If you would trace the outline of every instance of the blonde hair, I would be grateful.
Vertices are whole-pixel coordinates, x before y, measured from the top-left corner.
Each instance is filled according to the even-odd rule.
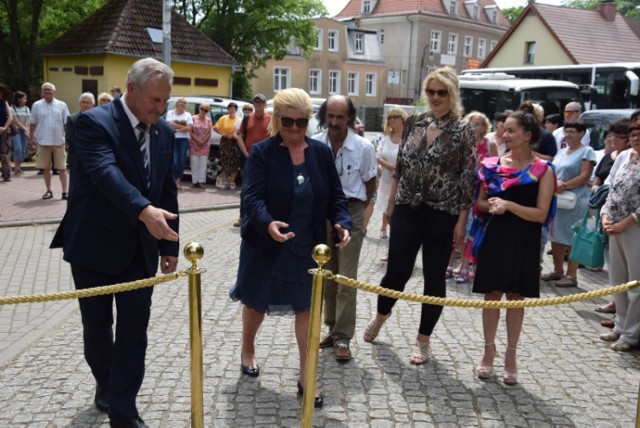
[[[394,131],[389,125],[389,116],[396,115],[401,116],[403,125],[406,121],[408,115],[404,109],[398,106],[393,106],[388,110],[384,124],[383,131],[385,135],[389,135]]]
[[[305,111],[307,118],[311,118],[313,113],[313,105],[310,97],[304,90],[297,88],[289,88],[278,92],[275,96],[273,103],[273,113],[267,130],[272,137],[278,134],[280,130],[280,123],[278,119],[282,112],[286,108],[292,108]]]
[[[98,103],[100,103],[100,101],[104,99],[108,99],[108,102],[110,102],[113,100],[113,96],[106,92],[105,92],[98,94]]]
[[[464,119],[469,122],[471,123],[471,122],[473,118],[478,118],[482,121],[485,128],[485,134],[491,131],[492,127],[490,121],[486,115],[478,111],[473,111],[466,115]]]
[[[210,105],[206,102],[202,102],[199,107],[200,110],[204,107],[210,110],[211,109]]]
[[[435,70],[426,77],[423,83],[422,99],[424,102],[426,107],[429,108],[429,101],[425,91],[430,83],[435,80],[444,85],[448,89],[450,100],[450,111],[453,115],[458,116],[462,113],[463,109],[461,104],[461,100],[459,90],[459,81],[455,71],[449,67],[443,67]]]

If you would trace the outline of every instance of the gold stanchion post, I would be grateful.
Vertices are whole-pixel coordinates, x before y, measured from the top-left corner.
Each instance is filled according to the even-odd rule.
[[[331,249],[327,246],[322,244],[315,247],[312,255],[314,260],[318,265],[318,271],[314,274],[313,283],[309,329],[307,352],[307,363],[305,377],[305,386],[303,400],[303,409],[302,422],[301,426],[304,428],[311,428],[313,424],[314,407],[317,371],[322,311],[323,293],[325,278],[322,274],[322,269],[325,263],[331,259]]]
[[[184,256],[191,262],[192,266],[187,271],[189,275],[189,298],[190,332],[191,372],[191,428],[204,428],[203,409],[203,374],[202,351],[201,308],[201,273],[204,271],[197,267],[197,262],[204,256],[204,249],[199,243],[191,242],[184,247]]]

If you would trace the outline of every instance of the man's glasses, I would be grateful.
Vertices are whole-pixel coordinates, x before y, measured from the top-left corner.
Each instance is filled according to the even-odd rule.
[[[437,94],[440,98],[443,98],[448,96],[449,95],[449,91],[446,89],[435,90],[431,89],[425,89],[426,94],[431,97],[432,97]]]
[[[564,113],[565,114],[580,113],[580,110],[565,110]]]
[[[288,117],[280,116],[281,122],[283,127],[288,128],[292,127],[294,123],[299,128],[306,128],[308,124],[309,120],[309,118],[300,118],[296,119]]]

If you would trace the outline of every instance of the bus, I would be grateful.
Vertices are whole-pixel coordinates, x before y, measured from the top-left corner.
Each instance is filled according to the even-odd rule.
[[[640,104],[639,100],[640,74],[640,62],[627,62],[623,63],[610,63],[575,65],[519,67],[506,67],[462,70],[462,74],[483,73],[504,73],[527,79],[544,79],[561,80],[574,83],[580,86],[584,102],[587,109],[616,109],[637,108]]]
[[[501,73],[476,73],[459,76],[460,95],[465,112],[478,111],[487,115],[492,122],[497,113],[517,110],[523,101],[529,100],[540,105],[545,110],[545,115],[563,112],[567,103],[575,101],[582,103],[581,92],[579,86],[570,82],[535,79],[519,79],[514,76]]]

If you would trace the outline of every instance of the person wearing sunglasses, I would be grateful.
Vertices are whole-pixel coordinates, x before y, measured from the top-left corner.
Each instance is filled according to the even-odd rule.
[[[474,183],[473,177],[477,156],[477,139],[474,127],[460,116],[462,109],[460,98],[458,79],[453,69],[446,67],[436,70],[427,76],[423,83],[426,112],[412,115],[408,118],[404,132],[405,137],[400,144],[390,192],[394,197],[388,199],[387,214],[390,218],[389,255],[386,273],[381,282],[382,287],[402,291],[412,274],[417,256],[421,247],[425,295],[446,297],[446,273],[449,257],[453,247],[461,245],[465,236],[465,228],[473,197]],[[441,306],[423,304],[417,337],[410,358],[410,364],[420,365],[427,362],[431,335],[443,310]],[[375,339],[397,300],[379,295],[376,314],[364,330],[364,341],[371,342]]]
[[[331,223],[338,236],[335,252],[342,250],[350,241],[351,218],[347,209],[347,200],[342,190],[329,147],[305,136],[313,105],[309,96],[303,89],[291,88],[276,93],[273,106],[274,110],[269,126],[270,138],[255,144],[246,162],[242,202],[246,213],[241,228],[241,244],[237,279],[229,294],[232,299],[243,303],[242,327],[241,371],[245,376],[258,377],[261,371],[256,360],[254,344],[257,332],[266,314],[274,315],[295,314],[295,333],[299,348],[300,370],[298,385],[299,395],[304,390],[312,283],[308,270],[315,266],[310,254],[315,245],[327,242],[326,221]],[[323,407],[323,397],[316,391],[315,408]]]
[[[244,166],[250,150],[253,145],[258,142],[269,138],[268,127],[271,119],[271,115],[265,112],[266,106],[266,98],[263,94],[259,93],[253,97],[253,107],[247,104],[243,108],[244,116],[242,122],[236,131],[235,135],[240,153],[238,157],[239,161],[241,177],[244,177]],[[244,215],[243,207],[241,203],[240,210],[240,216],[233,224],[234,227],[240,227],[242,223]],[[252,114],[254,107],[256,111]],[[241,190],[241,200],[242,198],[242,188]]]
[[[356,279],[361,249],[365,233],[365,209],[370,203],[376,188],[377,162],[373,145],[367,140],[357,134],[355,130],[356,109],[349,97],[334,95],[327,99],[321,106],[318,113],[319,128],[326,130],[311,137],[324,142],[331,148],[342,188],[349,201],[349,211],[353,220],[350,245],[344,250],[336,252],[325,266],[329,270],[335,273]],[[352,359],[352,352],[349,346],[355,332],[356,316],[356,300],[357,296],[355,288],[340,286],[335,281],[327,281],[324,292],[325,315],[323,319],[329,330],[320,342],[320,348],[334,347],[335,358],[339,361],[346,361]],[[328,233],[328,245],[332,247],[335,238],[332,234]]]
[[[194,188],[204,189],[206,182],[207,160],[209,155],[210,145],[209,141],[212,133],[212,122],[209,115],[210,106],[207,102],[200,103],[199,114],[193,116],[193,123],[189,135],[189,150],[192,181],[191,187]]]
[[[564,123],[577,123],[582,112],[582,105],[578,102],[570,102],[565,106],[564,113]],[[556,139],[557,151],[559,151],[567,146],[568,144],[565,139],[565,129],[564,125],[556,129],[553,133],[554,138]],[[582,145],[589,146],[590,144],[590,131],[587,129],[581,141]]]

